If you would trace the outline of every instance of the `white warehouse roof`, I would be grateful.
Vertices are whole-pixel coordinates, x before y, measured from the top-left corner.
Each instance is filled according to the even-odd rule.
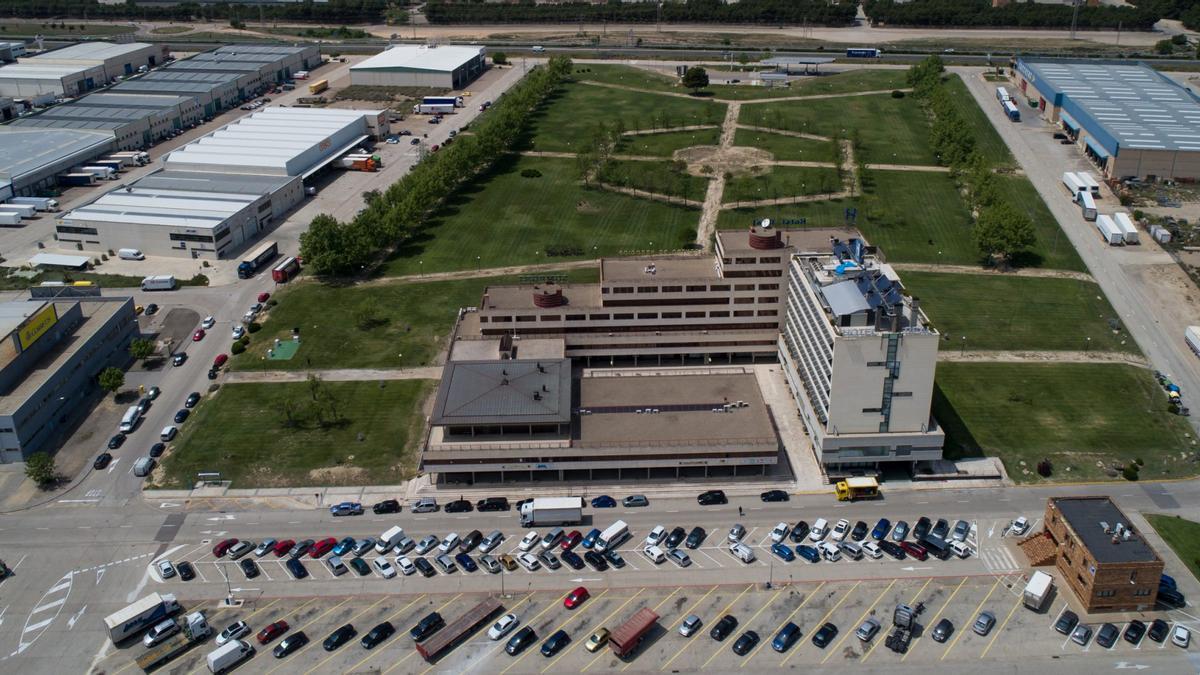
[[[45,52],[35,55],[29,58],[50,61],[64,61],[99,62],[137,52],[155,46],[149,43],[139,43],[84,42]]]
[[[65,224],[73,221],[158,224],[207,229],[215,228],[259,198],[255,195],[150,189],[140,189],[133,187],[127,190],[117,190],[106,194],[89,204],[73,210],[62,219]]]
[[[351,66],[350,70],[413,70],[451,72],[475,58],[481,56],[485,50],[481,47],[461,46],[438,46],[432,47],[413,45],[396,45],[373,57]]]

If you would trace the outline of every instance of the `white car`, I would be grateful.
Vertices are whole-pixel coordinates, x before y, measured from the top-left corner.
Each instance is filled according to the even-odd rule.
[[[814,522],[810,532],[809,539],[814,542],[820,542],[828,533],[828,522],[823,518],[819,518]]]
[[[536,531],[531,530],[527,533],[518,546],[519,550],[523,552],[527,552],[530,550],[540,542],[541,538]]]
[[[245,621],[236,621],[225,629],[217,636],[215,641],[218,647],[233,640],[238,639],[250,633],[250,628]]]
[[[176,574],[176,570],[170,561],[164,559],[157,562],[157,568],[163,580],[174,577]]]
[[[458,534],[452,532],[444,538],[438,548],[444,554],[448,553],[455,548],[458,547],[460,539]]]
[[[789,535],[791,528],[787,523],[780,522],[770,533],[770,537],[773,543],[778,543],[784,541]]]
[[[395,567],[383,557],[374,559],[373,564],[377,570],[384,578],[389,579],[395,577],[397,573]]]
[[[1010,532],[1015,535],[1018,536],[1024,535],[1030,528],[1030,523],[1026,517],[1022,516],[1013,520],[1010,525]]]
[[[396,565],[400,570],[403,575],[408,576],[413,574],[417,571],[413,562],[404,556],[398,556],[395,560]]]
[[[647,547],[656,546],[663,542],[667,536],[667,531],[664,526],[659,525],[654,527],[645,539],[645,546]]]
[[[179,626],[173,619],[167,619],[152,627],[143,638],[143,643],[145,647],[153,647],[181,630]]]
[[[201,327],[207,330],[212,328],[215,324],[215,318],[212,316],[208,316],[203,319],[201,323]]]
[[[1171,640],[1173,644],[1185,649],[1189,646],[1190,640],[1190,632],[1188,628],[1177,624],[1171,634]]]
[[[232,330],[231,336],[233,340],[238,340],[245,335],[245,329],[240,325],[235,325]]]
[[[494,641],[500,639],[513,630],[519,623],[519,619],[514,614],[510,613],[503,616],[489,629],[488,634],[489,638]]]
[[[527,571],[535,571],[541,567],[540,561],[531,553],[523,553],[517,557],[518,563],[522,565]]]
[[[850,524],[848,520],[844,519],[840,519],[836,524],[832,532],[831,536],[834,541],[840,542],[844,540],[850,529]]]
[[[877,559],[881,558],[883,554],[879,546],[875,542],[867,541],[860,544],[862,551],[872,558]]]

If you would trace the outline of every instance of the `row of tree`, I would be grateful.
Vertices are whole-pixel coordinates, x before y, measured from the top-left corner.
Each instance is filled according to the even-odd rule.
[[[1050,27],[1061,28],[1071,26],[1076,9],[1069,4],[1050,4],[1031,2],[1013,2],[1005,6],[993,7],[990,0],[913,0],[906,2],[891,0],[865,0],[864,10],[873,25],[906,26],[1012,26],[1036,28]],[[1162,9],[1156,5],[1133,7],[1101,6],[1079,6],[1075,24],[1082,29],[1114,29],[1120,26],[1127,30],[1152,30],[1153,26],[1162,16]]]
[[[352,221],[342,222],[326,214],[317,216],[300,239],[301,252],[309,269],[320,275],[345,275],[362,271],[375,260],[379,252],[391,248],[420,230],[434,210],[462,184],[486,170],[515,146],[526,128],[531,114],[571,73],[571,61],[564,57],[553,57],[546,66],[534,69],[473,124],[473,133],[461,135],[439,153],[428,156],[398,181],[383,191],[366,194],[367,205]]]
[[[735,3],[727,3],[721,0],[693,0],[627,3],[616,0],[601,4],[574,2],[550,4],[537,4],[532,0],[523,0],[515,4],[503,3],[459,2],[448,0],[431,0],[425,4],[424,13],[429,22],[437,24],[468,23],[500,23],[587,22],[654,23],[658,21],[684,23],[796,24],[842,26],[853,24],[858,3],[851,0],[742,0]]]
[[[104,20],[164,20],[185,22],[194,20],[211,21],[223,21],[233,19],[302,21],[334,25],[383,22],[389,5],[386,0],[329,0],[325,2],[306,0],[299,2],[248,4],[221,2],[203,5],[193,2],[139,4],[133,0],[117,3],[102,3],[97,0],[5,0],[3,7],[4,16],[16,18],[60,18],[65,17]]]

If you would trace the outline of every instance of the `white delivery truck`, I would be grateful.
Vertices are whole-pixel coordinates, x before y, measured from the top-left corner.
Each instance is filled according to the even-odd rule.
[[[1082,191],[1077,195],[1076,202],[1080,208],[1081,214],[1086,221],[1095,221],[1098,215],[1094,200],[1091,194],[1086,191]]]
[[[207,664],[211,673],[216,674],[224,673],[245,659],[251,656],[254,651],[252,646],[243,640],[232,640],[219,647],[207,655]]]
[[[1135,225],[1129,214],[1123,212],[1119,212],[1113,215],[1113,219],[1117,226],[1121,230],[1125,244],[1139,244],[1139,236]]]
[[[33,218],[35,215],[37,210],[34,205],[17,203],[13,203],[9,202],[0,206],[4,211],[11,211],[19,213],[22,218]]]
[[[1024,590],[1023,598],[1023,602],[1025,606],[1033,610],[1038,611],[1043,607],[1046,600],[1049,596],[1053,587],[1053,578],[1048,574],[1042,571],[1038,571],[1033,573]]]
[[[631,536],[627,525],[623,520],[618,520],[602,532],[594,544],[594,550],[600,553],[616,548]]]
[[[404,530],[398,526],[394,526],[382,533],[379,538],[375,546],[375,551],[381,554],[385,553],[394,547],[404,536]]]
[[[36,210],[48,212],[57,210],[59,205],[57,201],[51,198],[39,197],[14,197],[9,200],[9,204],[22,204],[34,206]]]
[[[1190,326],[1185,329],[1185,340],[1194,353],[1200,356],[1200,326]]]
[[[527,527],[550,525],[579,525],[582,521],[582,497],[561,497],[557,498],[536,498],[520,506],[520,515],[522,526]]]
[[[78,169],[82,172],[90,173],[99,179],[115,180],[117,177],[117,171],[111,167],[103,166],[93,165],[91,166],[83,166]]]
[[[119,431],[127,434],[133,431],[141,417],[142,411],[138,405],[132,405],[127,410],[123,417],[119,426]]]
[[[1096,218],[1096,226],[1102,237],[1110,246],[1115,246],[1123,244],[1125,240],[1122,232],[1109,215],[1101,215]]]
[[[154,276],[149,276],[144,278],[141,283],[141,289],[145,291],[154,290],[173,290],[176,285],[176,281],[174,277],[170,275],[158,275]]]
[[[153,593],[108,616],[104,620],[111,640],[115,644],[173,615],[182,609],[174,595]]]
[[[0,225],[20,225],[22,220],[21,216],[19,212],[0,209]]]

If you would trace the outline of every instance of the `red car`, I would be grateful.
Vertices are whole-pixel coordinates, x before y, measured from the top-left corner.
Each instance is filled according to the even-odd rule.
[[[582,541],[582,534],[577,530],[571,532],[562,540],[561,545],[562,550],[571,550]]]
[[[239,541],[237,538],[229,538],[218,543],[212,550],[214,557],[219,558],[225,556],[226,552]]]
[[[331,551],[333,547],[337,545],[338,541],[336,538],[330,537],[318,541],[314,544],[310,552],[310,558],[319,558]]]
[[[216,356],[213,363],[213,368],[220,368],[227,362],[228,358],[227,354],[222,353]]]
[[[564,606],[568,609],[575,609],[591,596],[585,587],[580,586],[569,593],[564,599]]]
[[[257,297],[257,302],[261,303],[265,303],[270,297],[270,293],[266,292],[260,292]]]
[[[269,625],[262,629],[257,635],[257,639],[259,643],[264,645],[285,633],[289,629],[289,625],[285,620],[280,620]]]
[[[900,547],[907,553],[918,560],[925,561],[928,557],[928,552],[923,546],[910,542],[905,541],[899,543]]]
[[[278,558],[286,555],[295,544],[295,540],[287,539],[276,543],[273,547],[272,551]]]
[[[199,342],[205,337],[206,333],[204,329],[197,329],[194,333],[192,337],[193,341]]]

